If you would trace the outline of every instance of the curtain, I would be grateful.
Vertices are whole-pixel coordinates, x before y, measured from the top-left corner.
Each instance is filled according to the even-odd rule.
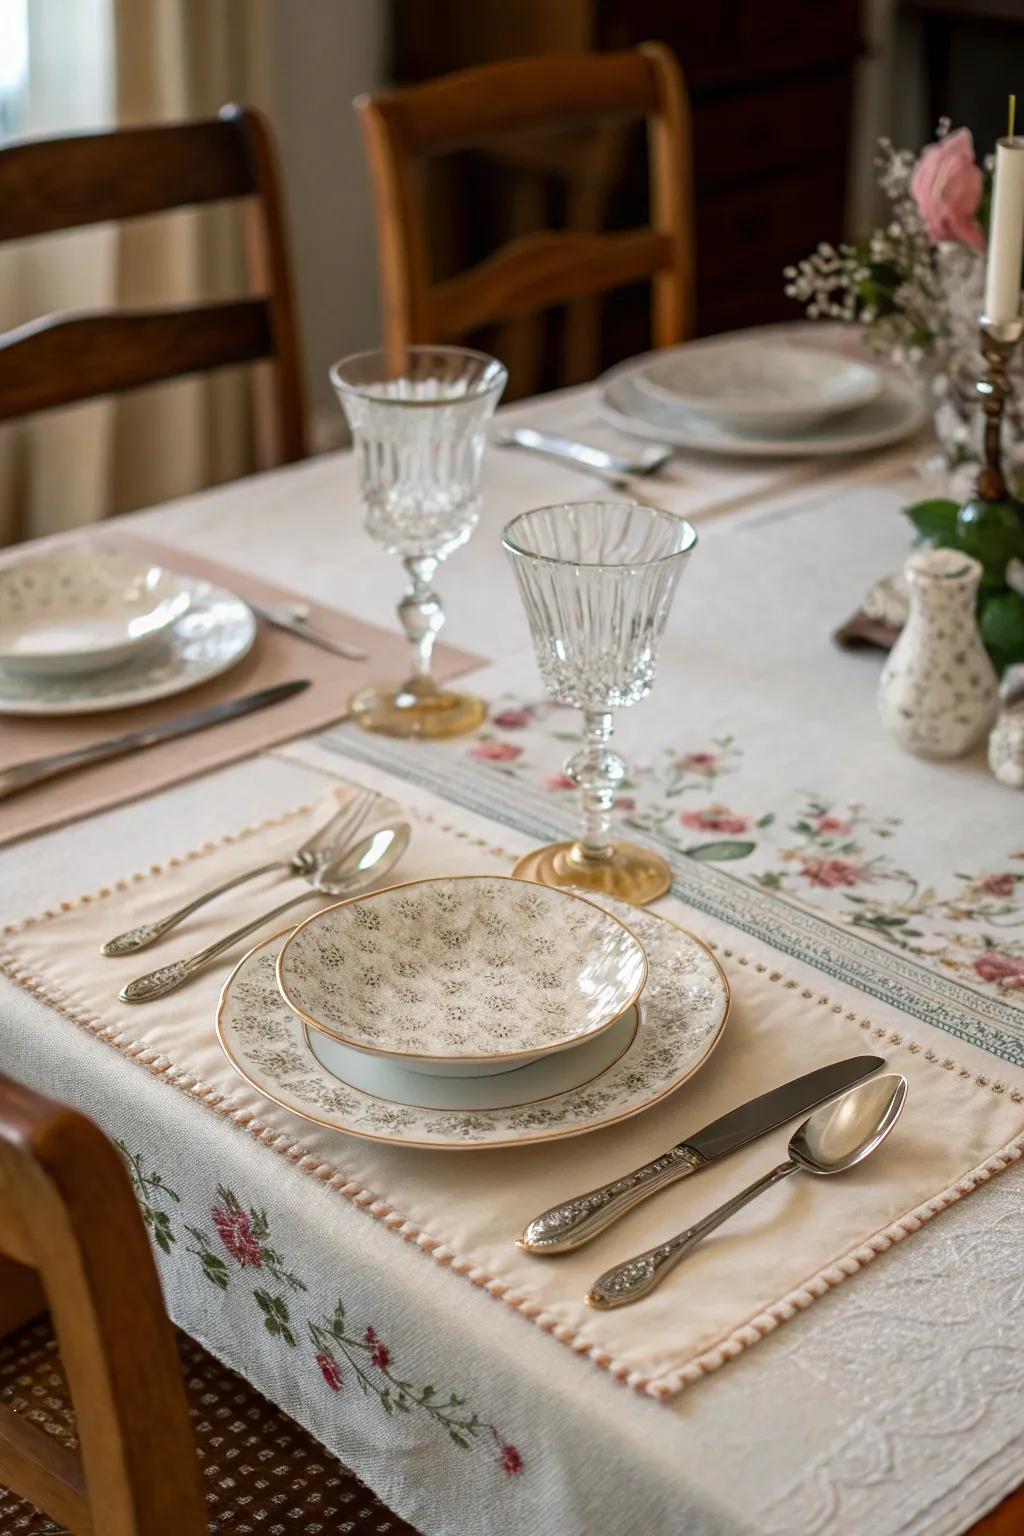
[[[29,0],[30,73],[25,133],[169,121],[212,115],[228,100],[261,106],[274,117],[269,10],[273,0],[75,0]],[[142,389],[113,399],[66,408],[0,429],[0,542],[71,528],[243,474],[255,467],[247,371],[237,369]],[[238,209],[229,206],[161,215],[0,248],[0,330],[42,314],[73,308],[147,307],[204,300],[244,291],[245,275]]]

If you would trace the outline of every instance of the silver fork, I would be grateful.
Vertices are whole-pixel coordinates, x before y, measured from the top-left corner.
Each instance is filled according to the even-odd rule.
[[[320,828],[290,857],[272,861],[250,869],[208,889],[186,904],[152,923],[137,926],[102,944],[101,954],[108,957],[119,957],[136,952],[150,945],[208,902],[261,875],[280,870],[288,870],[291,878],[317,873],[329,860],[351,843],[364,824],[378,796],[373,791],[359,790],[355,796]]]

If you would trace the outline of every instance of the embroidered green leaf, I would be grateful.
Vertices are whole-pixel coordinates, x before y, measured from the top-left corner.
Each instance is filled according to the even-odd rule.
[[[754,842],[738,840],[723,840],[694,846],[684,850],[688,857],[702,862],[719,861],[732,861],[744,858],[753,852],[756,846]]]

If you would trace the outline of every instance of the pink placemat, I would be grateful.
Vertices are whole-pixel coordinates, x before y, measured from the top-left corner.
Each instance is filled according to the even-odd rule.
[[[159,724],[291,679],[307,678],[311,686],[288,701],[221,725],[44,783],[0,803],[0,846],[162,789],[321,728],[344,717],[349,695],[362,684],[405,675],[408,658],[405,638],[317,604],[310,604],[310,620],[333,636],[363,648],[369,656],[366,662],[351,661],[261,622],[254,648],[237,666],[221,676],[186,692],[147,705],[86,715],[45,718],[0,716],[0,770],[21,761],[85,746],[138,729]],[[227,588],[246,600],[266,605],[296,598],[295,593],[187,552],[124,533],[105,530],[58,541],[63,548],[72,543],[95,545],[207,580]],[[440,677],[451,677],[479,665],[481,658],[446,645],[435,649],[435,670]],[[48,540],[33,549],[53,548],[58,540]]]

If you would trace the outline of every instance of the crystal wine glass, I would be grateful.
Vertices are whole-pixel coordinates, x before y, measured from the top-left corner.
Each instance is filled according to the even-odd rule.
[[[359,353],[334,364],[329,374],[353,434],[368,533],[387,550],[401,556],[410,583],[397,608],[412,651],[410,677],[399,685],[374,685],[359,691],[350,699],[351,714],[363,727],[395,736],[446,737],[474,729],[487,714],[481,700],[439,686],[430,673],[434,641],[444,622],[443,607],[431,584],[438,564],[469,538],[479,516],[479,489],[486,425],[506,385],[507,372],[501,363],[483,354],[458,347],[413,347]]]
[[[668,890],[672,878],[666,861],[651,849],[612,837],[611,814],[615,794],[627,771],[624,761],[610,749],[614,709],[635,704],[648,694],[654,677],[658,646],[680,574],[698,539],[690,523],[668,512],[635,503],[589,502],[556,505],[522,513],[506,526],[502,543],[512,562],[529,621],[542,680],[555,700],[583,710],[583,746],[565,763],[565,772],[582,791],[583,831],[578,841],[550,845],[523,856],[513,873],[551,885],[574,885],[607,893],[638,904],[649,902]]]

